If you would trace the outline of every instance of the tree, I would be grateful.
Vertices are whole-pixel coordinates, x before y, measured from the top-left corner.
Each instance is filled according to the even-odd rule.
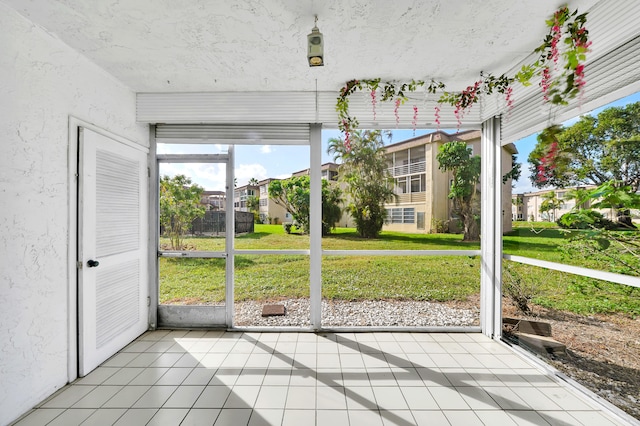
[[[259,212],[260,202],[259,197],[258,197],[254,195],[251,195],[247,197],[247,202],[246,200],[248,210],[253,213],[254,217],[254,222],[256,223],[260,223],[260,219]]]
[[[270,182],[268,189],[269,197],[273,199],[276,203],[284,207],[292,216],[297,226],[302,228],[305,233],[309,233],[310,201],[310,177],[307,175],[281,180],[274,180]],[[327,180],[322,179],[322,229],[323,235],[329,234],[331,230],[335,228],[335,223],[340,219],[341,213],[340,205],[342,202],[340,189],[335,185],[330,184]]]
[[[384,208],[385,203],[394,200],[394,194],[392,188],[393,179],[389,174],[384,154],[384,145],[381,131],[355,131],[350,136],[350,144],[346,145],[344,140],[340,138],[333,138],[329,140],[328,154],[334,154],[334,160],[341,160],[342,164],[340,168],[339,180],[347,184],[347,191],[351,201],[347,208],[356,223],[356,228],[359,235],[365,238],[376,238],[381,230],[383,225],[386,212]]]
[[[529,156],[532,183],[539,188],[551,186],[563,188],[571,186],[594,185],[598,186],[615,180],[617,188],[629,188],[630,193],[636,193],[640,188],[640,101],[623,107],[616,107],[605,109],[596,116],[582,116],[578,122],[569,127],[553,126],[539,134],[536,146]],[[618,205],[618,221],[630,226],[629,212]]]
[[[248,185],[251,186],[258,186],[258,180],[254,177],[252,178],[248,181]]]
[[[322,189],[322,234],[327,235],[331,233],[331,231],[335,229],[335,224],[338,223],[342,215],[342,210],[341,205],[343,204],[342,193],[341,189],[334,183],[333,184],[323,178]]]
[[[502,180],[503,184],[506,184],[510,178],[512,181],[512,187],[514,187],[516,181],[518,181],[521,175],[521,164],[517,162],[517,154],[511,154],[512,169],[504,175],[503,174]]]
[[[247,207],[249,211],[254,212],[254,213],[259,211],[260,202],[259,197],[255,196],[256,195],[252,195],[247,197]]]
[[[204,190],[201,186],[192,183],[190,178],[183,175],[178,175],[171,177],[165,175],[161,177],[160,186],[160,222],[170,239],[171,249],[180,250],[183,248],[182,241],[182,237],[189,229],[193,220],[204,216],[205,212],[205,207],[200,204],[201,195]]]
[[[472,156],[472,150],[463,142],[455,141],[443,144],[440,148],[436,158],[439,163],[439,169],[443,171],[451,171],[453,175],[450,191],[448,197],[453,200],[453,210],[462,220],[464,230],[463,237],[463,241],[479,241],[479,230],[477,210],[477,186],[480,178],[481,164],[479,155]]]
[[[565,194],[564,199],[569,200],[574,200],[575,204],[574,208],[587,209],[589,206],[589,191],[581,186],[576,188],[568,189]]]
[[[557,211],[562,205],[562,201],[558,199],[555,191],[550,191],[542,195],[543,200],[539,209],[540,213],[547,213],[548,216],[552,216],[548,213],[553,212],[552,218],[548,217],[551,222],[557,220]]]

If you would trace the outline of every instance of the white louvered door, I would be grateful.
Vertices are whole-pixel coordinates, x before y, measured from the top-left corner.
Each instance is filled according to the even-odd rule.
[[[86,128],[80,128],[79,140],[80,156],[79,161],[79,248],[78,290],[79,306],[79,375],[83,377],[146,330],[148,326],[147,231],[147,155],[143,150],[132,147]]]

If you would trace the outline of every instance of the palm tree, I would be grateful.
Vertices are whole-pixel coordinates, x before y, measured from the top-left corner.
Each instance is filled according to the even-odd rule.
[[[339,138],[333,138],[329,140],[328,153],[334,155],[334,161],[340,160],[342,162],[340,170],[339,179],[347,184],[347,192],[351,201],[347,208],[356,223],[356,228],[359,235],[366,238],[376,238],[381,230],[384,222],[385,214],[384,204],[393,200],[392,179],[388,173],[384,153],[383,134],[379,131],[355,131],[351,136],[351,142],[350,147],[345,146],[345,142]]]
[[[550,221],[554,221],[557,220],[557,211],[562,205],[562,201],[557,198],[556,192],[552,190],[541,196],[545,200],[541,204],[540,209],[540,213],[551,212],[553,213],[552,218],[550,218]]]
[[[248,185],[251,186],[257,186],[258,184],[258,180],[254,177],[252,178],[248,181]]]

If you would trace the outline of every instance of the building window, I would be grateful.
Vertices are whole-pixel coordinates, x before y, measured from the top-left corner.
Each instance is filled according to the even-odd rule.
[[[397,192],[401,194],[409,193],[408,192],[408,181],[407,177],[401,177],[396,180]]]
[[[259,200],[259,205],[263,207],[266,206],[267,206],[267,199],[265,198],[263,198]]]
[[[390,223],[394,224],[411,223],[415,223],[415,208],[394,208],[392,209],[386,209],[386,216],[385,223],[388,224]],[[424,222],[424,213],[422,213],[423,217]]]
[[[415,223],[415,209],[413,208],[404,208],[403,211],[403,223],[408,223],[410,224]]]
[[[422,230],[426,229],[425,228],[425,213],[423,212],[417,212],[417,229]]]
[[[392,209],[391,219],[391,223],[402,223],[402,208],[396,208]]]
[[[418,174],[420,175],[415,175],[411,176],[411,192],[414,193],[421,192],[425,191],[426,187],[426,178],[424,174]]]

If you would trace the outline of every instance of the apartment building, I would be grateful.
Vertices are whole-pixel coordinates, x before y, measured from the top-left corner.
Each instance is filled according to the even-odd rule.
[[[248,212],[249,208],[247,204],[248,198],[252,196],[256,196],[258,192],[258,186],[256,185],[247,184],[242,186],[235,188],[234,193],[234,210]]]
[[[226,195],[224,191],[206,190],[201,194],[201,198],[200,203],[206,206],[207,210],[220,211],[224,211],[226,208]]]
[[[342,215],[336,226],[343,227],[355,227],[355,222],[351,216],[344,207],[348,204],[346,190],[346,184],[338,181],[339,169],[340,165],[332,162],[321,164],[321,178],[330,182],[335,185],[338,185],[342,191],[344,203]],[[296,177],[308,175],[310,170],[309,168],[292,173],[292,177]]]
[[[386,205],[387,215],[384,230],[414,233],[430,233],[443,229],[453,232],[458,231],[458,218],[454,216],[452,202],[448,197],[452,176],[452,172],[440,172],[436,157],[440,146],[448,142],[457,141],[465,142],[472,149],[473,155],[480,155],[481,130],[471,130],[454,134],[438,131],[386,146],[386,154],[390,174],[394,180],[395,201]],[[503,207],[503,232],[511,231],[511,179],[502,185]],[[512,167],[511,155],[517,153],[514,144],[508,144],[502,148],[502,163],[503,173],[507,173]],[[476,201],[480,204],[480,193]]]
[[[585,186],[557,189],[547,189],[534,192],[518,194],[513,194],[512,199],[512,220],[517,221],[555,221],[560,218],[563,214],[570,212],[575,206],[576,201],[572,198],[567,196],[572,190],[581,189],[591,190],[597,186],[591,185]],[[555,197],[558,201],[558,209],[542,212],[541,211],[542,204],[553,190],[555,193]],[[606,218],[610,220],[617,220],[615,210],[610,209],[596,209]],[[588,201],[581,207],[586,208],[590,207],[591,202]]]
[[[269,184],[274,181],[279,179],[268,178],[258,182],[259,212],[260,222],[267,224],[279,224],[284,222],[288,222],[292,220],[290,213],[282,206],[269,197],[268,190]]]

